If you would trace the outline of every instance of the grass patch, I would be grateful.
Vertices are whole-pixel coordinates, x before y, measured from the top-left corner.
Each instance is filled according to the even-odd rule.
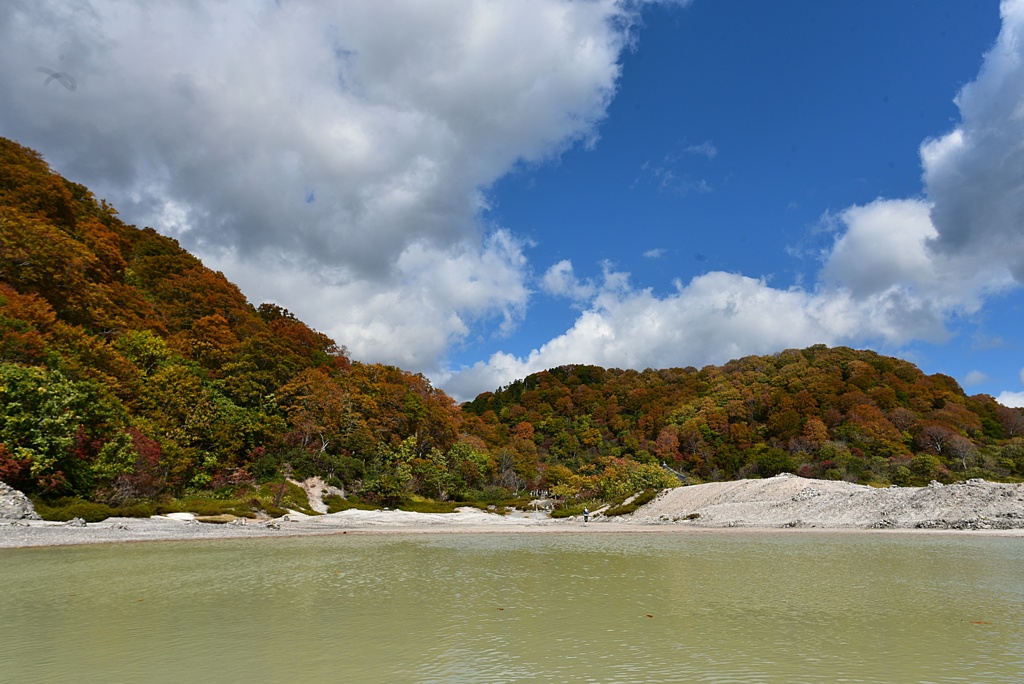
[[[162,502],[156,506],[158,515],[177,512],[186,512],[193,513],[198,517],[213,517],[227,515],[251,518],[256,517],[251,502],[243,499],[214,499],[196,496],[191,496]]]
[[[237,517],[229,514],[221,514],[223,515],[209,516],[197,516],[196,520],[202,523],[217,524],[226,524],[232,522],[237,519]]]
[[[104,503],[88,501],[77,497],[66,497],[50,500],[37,500],[33,502],[36,511],[44,520],[63,521],[80,518],[88,522],[99,522],[111,517],[146,518],[156,515],[181,512],[192,513],[201,518],[224,518],[228,520],[238,517],[255,518],[261,511],[273,517],[285,515],[290,508],[308,515],[319,515],[309,507],[308,497],[302,488],[290,482],[265,483],[260,489],[244,497],[222,498],[224,494],[192,495],[176,498],[136,502],[113,506]]]
[[[476,501],[471,502],[461,501],[439,501],[413,496],[392,507],[397,510],[424,513],[455,513],[457,508],[466,506],[488,511],[488,503]],[[362,501],[356,498],[346,498],[336,495],[324,495],[323,500],[328,509],[328,513],[335,513],[351,509],[364,510],[382,510],[383,507],[379,504]]]
[[[59,499],[49,500],[37,500],[33,502],[34,508],[43,520],[54,521],[67,521],[77,517],[89,522],[99,522],[111,517],[142,518],[147,518],[157,514],[159,510],[158,504],[154,502],[138,502],[116,506],[111,506],[104,503],[88,501],[77,497],[64,497]]]
[[[423,513],[454,513],[456,508],[462,504],[450,501],[441,502],[427,499],[414,498],[403,502],[397,507],[401,510]]]
[[[36,500],[33,507],[43,520],[52,521],[67,521],[77,517],[89,522],[98,522],[115,515],[114,509],[106,504],[90,502],[82,499],[74,498],[63,498],[48,502]]]
[[[495,503],[499,508],[501,507],[516,508],[522,510],[526,510],[533,499],[527,496],[527,497],[510,498],[502,500],[498,502],[488,502],[491,503]]]
[[[658,494],[660,490],[648,489],[638,494],[629,504],[623,503],[608,509],[604,512],[604,516],[611,517],[633,513],[641,506],[653,500]]]
[[[507,507],[503,504],[495,504],[486,502],[474,501],[461,501],[456,503],[456,507],[470,507],[484,512],[495,513],[502,515],[506,515],[508,511]]]
[[[335,513],[350,509],[365,510],[380,510],[380,505],[365,502],[354,498],[344,498],[339,495],[334,494],[321,497],[323,501],[328,508],[328,513]]]
[[[77,517],[89,522],[98,522],[111,517],[146,518],[157,515],[175,512],[191,512],[201,516],[213,516],[227,514],[240,517],[254,517],[251,507],[239,500],[229,501],[195,498],[137,502],[116,506],[69,497],[48,501],[38,500],[34,502],[35,511],[45,520],[56,521],[67,521]]]
[[[551,514],[551,518],[564,518],[582,515],[583,511],[587,506],[581,503],[582,504],[574,504],[557,507]]]
[[[320,514],[310,508],[308,497],[303,488],[289,481],[265,483],[249,497],[248,504],[256,510],[261,510],[273,517],[279,517],[288,513],[288,508],[312,516]]]

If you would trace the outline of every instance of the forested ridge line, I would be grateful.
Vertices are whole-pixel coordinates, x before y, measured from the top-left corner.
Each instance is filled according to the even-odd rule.
[[[397,504],[413,499],[500,501],[525,490],[546,489],[570,501],[605,500],[678,482],[671,469],[690,482],[782,473],[884,484],[909,484],[977,477],[1014,480],[1024,476],[1024,415],[985,396],[968,397],[951,377],[925,374],[908,362],[865,351],[820,346],[734,361],[719,367],[635,371],[571,365],[537,373],[460,406],[421,376],[395,367],[352,360],[344,347],[275,304],[251,305],[237,287],[151,227],[140,229],[122,222],[114,208],[52,171],[38,153],[0,138],[0,479],[38,498],[79,497],[112,505],[191,495],[239,498],[265,508],[273,488],[287,477],[321,476],[353,498],[376,504]]]
[[[978,477],[1013,480],[1024,477],[1024,412],[1003,406],[987,395],[967,396],[953,378],[940,374],[926,375],[910,362],[864,350],[816,345],[809,348],[738,359],[721,366],[637,371],[573,365],[538,373],[465,403],[462,411],[474,414],[501,439],[524,435],[537,445],[545,462],[564,464],[574,471],[599,454],[663,463],[700,481],[769,476],[789,471],[806,477],[904,485]]]

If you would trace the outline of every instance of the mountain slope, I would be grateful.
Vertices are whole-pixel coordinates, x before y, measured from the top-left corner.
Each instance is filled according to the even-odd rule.
[[[717,367],[633,371],[571,365],[535,374],[495,392],[483,394],[462,407],[490,431],[492,441],[522,442],[526,436],[541,460],[577,472],[587,464],[608,457],[662,463],[696,480],[717,480],[795,472],[808,477],[905,484],[979,476],[1011,478],[1024,476],[1024,412],[1003,407],[985,394],[969,398],[952,378],[939,374],[927,376],[910,363],[871,352],[821,346],[745,358]]]
[[[166,493],[242,484],[277,477],[287,470],[360,478],[380,445],[395,446],[416,435],[422,447],[449,449],[456,440],[458,413],[451,400],[420,377],[397,369],[351,362],[342,347],[274,304],[253,307],[233,284],[156,231],[123,224],[111,206],[95,200],[88,190],[55,174],[35,152],[0,138],[0,478],[31,493],[82,495],[116,502]]]
[[[113,208],[52,171],[37,153],[0,137],[0,479],[37,497],[78,496],[114,504],[191,493],[238,495],[258,490],[261,484],[315,475],[377,504],[402,502],[412,496],[494,501],[526,489],[549,489],[559,496],[613,500],[646,488],[661,488],[682,480],[718,480],[792,472],[811,477],[905,484],[973,477],[1024,478],[1024,412],[999,406],[990,396],[968,397],[951,377],[924,374],[910,363],[865,351],[820,346],[733,361],[720,367],[632,371],[578,365],[549,369],[458,406],[419,374],[349,359],[344,348],[273,303],[253,306],[223,274],[211,271],[167,236],[123,223]]]

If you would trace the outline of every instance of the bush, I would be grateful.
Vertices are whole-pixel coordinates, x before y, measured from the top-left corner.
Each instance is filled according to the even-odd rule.
[[[948,471],[940,459],[935,455],[927,453],[920,453],[912,457],[909,468],[915,477],[915,483],[923,485],[933,480],[947,483],[952,481]]]
[[[380,508],[378,505],[362,501],[355,498],[345,498],[336,494],[323,496],[323,502],[328,506],[328,513],[335,513],[350,509],[365,510],[377,510]]]
[[[555,508],[551,515],[552,518],[563,518],[582,515],[583,510],[586,506],[585,504],[573,504]]]
[[[772,477],[783,472],[794,472],[798,465],[786,451],[776,447],[768,447],[760,445],[751,450],[752,454],[751,464],[755,466],[758,475],[762,477]]]
[[[424,513],[454,513],[456,508],[459,504],[452,502],[440,502],[432,500],[422,499],[413,499],[399,503],[398,508],[402,510]]]
[[[286,514],[288,508],[308,515],[319,515],[310,506],[307,494],[300,486],[288,481],[278,481],[263,484],[254,494],[249,503],[255,508],[264,510],[267,514],[276,517]]]
[[[150,502],[138,502],[130,504],[125,504],[112,509],[115,511],[113,515],[117,517],[140,518],[148,518],[157,514],[157,504]]]
[[[633,513],[640,507],[652,501],[658,494],[660,490],[648,489],[635,496],[631,502],[618,505],[608,509],[604,513],[605,516],[611,517]]]
[[[34,502],[35,511],[45,520],[52,521],[67,521],[77,517],[89,522],[99,522],[115,515],[114,509],[105,504],[91,502],[76,498],[62,498],[49,503],[41,501]]]
[[[217,499],[195,496],[177,499],[172,499],[155,505],[156,513],[163,514],[178,512],[188,512],[204,517],[208,516],[231,515],[238,517],[255,517],[252,501],[247,501],[240,499]]]
[[[467,497],[490,504],[503,504],[513,498],[513,492],[507,488],[496,486],[486,486],[483,490],[467,492]]]
[[[88,522],[98,522],[111,517],[142,518],[176,512],[190,512],[200,516],[230,515],[237,517],[254,517],[252,506],[241,500],[223,500],[192,497],[181,499],[169,499],[158,502],[137,502],[116,506],[88,501],[78,498],[65,498],[49,501],[35,501],[35,509],[44,520],[65,521],[78,517]]]

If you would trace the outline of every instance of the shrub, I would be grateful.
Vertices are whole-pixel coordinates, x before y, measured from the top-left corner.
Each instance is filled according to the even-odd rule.
[[[610,517],[628,514],[635,512],[638,508],[650,502],[658,495],[659,491],[654,489],[647,489],[634,497],[629,503],[625,503],[612,507],[605,511],[604,515]]]
[[[250,500],[250,504],[255,508],[264,510],[268,514],[275,517],[286,514],[288,508],[308,515],[319,515],[310,508],[307,494],[301,487],[288,480],[262,484]]]
[[[379,506],[353,498],[345,498],[336,494],[323,496],[323,501],[328,508],[328,513],[335,513],[350,509],[365,510],[378,510]]]
[[[76,498],[62,498],[49,503],[41,501],[34,502],[35,511],[45,520],[54,521],[67,521],[77,517],[89,522],[99,522],[115,515],[114,509],[105,504],[91,502]]]
[[[555,508],[551,515],[552,518],[563,518],[582,515],[583,510],[586,507],[585,504],[573,504]]]
[[[118,517],[141,518],[147,518],[157,514],[157,505],[151,502],[136,502],[138,503],[125,504],[114,508],[114,516]]]
[[[422,499],[417,498],[402,502],[398,506],[401,510],[425,513],[453,513],[458,505],[456,502],[440,502],[432,500]]]

